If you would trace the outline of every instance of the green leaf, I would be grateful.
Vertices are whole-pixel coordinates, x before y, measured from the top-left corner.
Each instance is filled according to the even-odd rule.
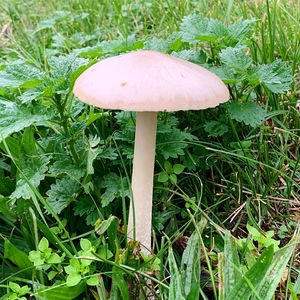
[[[171,174],[173,171],[171,163],[167,161],[164,162],[164,167],[167,172],[167,173]]]
[[[71,287],[63,286],[59,286],[55,287],[55,286],[48,287],[44,287],[38,290],[36,293],[38,295],[38,299],[43,300],[54,300],[52,299],[59,300],[71,300],[76,299],[79,295],[83,293],[86,285],[85,282],[83,282]]]
[[[95,275],[91,276],[91,277],[87,279],[86,283],[91,286],[95,286],[99,284],[99,279],[97,275]]]
[[[191,297],[190,294],[199,293],[196,289],[193,293],[193,287],[194,283],[200,281],[201,265],[201,260],[200,243],[198,235],[195,230],[188,240],[188,244],[182,255],[181,267],[182,279],[182,284],[184,291],[185,295]],[[197,297],[192,299],[198,299]]]
[[[186,42],[192,43],[196,43],[199,41],[216,41],[222,38],[228,34],[227,28],[220,22],[216,20],[205,18],[203,14],[197,15],[189,15],[183,18],[180,28],[182,36],[182,40]]]
[[[24,63],[20,63],[18,60],[16,63],[9,65],[2,71],[0,71],[0,89],[10,88],[29,87],[33,87],[41,83],[42,72],[38,69]]]
[[[260,256],[255,263],[245,274],[235,285],[231,290],[231,292],[226,296],[226,300],[232,300],[249,299],[249,297],[257,291],[257,289],[265,279],[266,277],[272,261],[274,251],[272,246],[264,251]]]
[[[210,71],[214,73],[224,81],[224,83],[231,84],[233,84],[241,82],[246,78],[245,75],[239,73],[234,71],[232,68],[226,65],[221,65],[223,66],[213,67],[209,68]]]
[[[231,118],[239,122],[243,122],[247,125],[249,125],[254,128],[257,127],[266,120],[267,116],[267,113],[265,109],[264,109],[256,103],[254,102],[244,102],[242,103],[230,103],[228,106],[228,111],[230,112]]]
[[[178,58],[189,61],[196,64],[204,64],[206,61],[206,56],[205,52],[201,51],[189,50],[183,50],[179,52],[172,52],[171,55]]]
[[[46,172],[47,172],[50,159],[49,157],[43,156],[39,157],[33,156],[32,157],[28,156],[21,161],[18,165],[22,170],[23,173],[29,181],[34,187],[38,187],[43,179],[44,180]],[[22,198],[27,199],[31,199],[30,189],[29,185],[23,177],[23,175],[18,172],[17,177],[17,182],[15,191],[12,193],[11,198],[16,199]]]
[[[160,174],[159,172],[158,181],[159,182],[163,183],[168,181],[169,178],[167,173],[164,171],[163,170]]]
[[[185,168],[184,165],[179,164],[175,164],[173,167],[174,173],[178,175],[182,173]]]
[[[253,19],[247,20],[240,20],[228,27],[229,34],[233,37],[238,40],[240,40],[244,38],[249,36],[251,24],[256,21],[255,20],[253,17]]]
[[[20,285],[16,283],[12,282],[9,282],[9,288],[14,292],[18,294],[20,289],[21,289]]]
[[[248,75],[248,79],[251,83],[255,85],[259,84],[263,84],[267,89],[274,93],[283,93],[290,90],[290,86],[293,81],[293,75],[292,77],[291,67],[288,66],[287,63],[280,60],[275,60],[272,64],[268,65],[259,65],[254,67],[250,70]]]
[[[68,275],[67,278],[66,282],[67,286],[71,287],[72,286],[76,286],[81,280],[81,275],[78,273],[72,273]]]
[[[296,245],[297,240],[299,240],[299,236],[293,238],[285,247],[276,252],[268,271],[267,275],[264,281],[263,280],[258,288],[259,295],[261,299],[267,300],[271,300],[282,277],[282,275],[292,255]]]
[[[209,133],[211,137],[212,136],[214,137],[223,136],[229,130],[228,126],[223,122],[213,120],[213,121],[206,122],[204,127],[205,131]]]
[[[170,182],[174,184],[177,184],[177,176],[175,174],[171,174],[169,175],[170,177]]]
[[[62,260],[60,256],[56,253],[52,253],[48,259],[47,260],[46,259],[47,263],[52,264],[58,264],[62,262]]]
[[[44,236],[40,241],[38,245],[38,249],[43,252],[47,249],[49,248],[49,243],[48,241]]]
[[[91,250],[92,246],[91,242],[87,239],[82,238],[81,240],[80,238],[80,245],[82,250],[87,251]]]
[[[63,178],[65,179],[60,179],[56,181],[56,183],[51,185],[51,189],[45,193],[49,196],[48,201],[48,202],[51,206],[55,212],[59,214],[63,209],[67,207],[70,202],[71,202],[73,197],[75,196],[77,192],[79,187],[79,183],[71,178]]]
[[[182,288],[181,281],[181,276],[176,263],[173,252],[172,247],[169,248],[168,261],[170,269],[171,279],[170,278],[169,294],[168,299],[180,300],[184,300],[184,296],[183,296],[181,288]]]
[[[0,142],[12,133],[17,132],[33,124],[42,125],[47,125],[45,121],[52,117],[47,112],[44,107],[39,106],[41,105],[34,105],[28,106],[25,104],[22,105],[8,101],[0,100]]]
[[[21,250],[17,248],[7,239],[5,239],[4,244],[4,258],[9,260],[14,264],[19,267],[21,272],[20,274],[25,274],[29,279],[32,275],[33,264],[29,259],[27,254]]]
[[[125,300],[130,300],[130,297],[127,283],[123,277],[121,270],[114,266],[112,270],[112,282],[113,282],[112,286],[112,290],[113,290],[113,286],[117,286],[117,287],[121,294],[122,299]],[[115,299],[119,299],[121,298],[117,298]],[[115,288],[114,289],[115,291]]]
[[[238,47],[238,48],[229,47],[221,51],[220,57],[222,62],[226,65],[232,68],[238,72],[243,72],[248,69],[251,65],[252,64],[252,60],[245,52],[242,48]]]
[[[110,174],[105,175],[102,182],[101,183],[101,188],[106,188],[105,192],[101,196],[102,200],[101,198],[102,207],[106,206],[114,200],[115,198],[120,197],[120,193],[122,189],[122,185],[124,189],[124,196],[125,196],[129,197],[130,195],[128,187],[128,183],[126,179],[127,178],[120,178],[117,174],[113,173],[108,173]],[[121,184],[121,180],[123,181],[123,185]]]
[[[237,246],[235,242],[231,236],[230,231],[226,230],[225,234],[224,247],[224,259],[225,265],[224,272],[225,296],[228,296],[238,283],[241,280],[242,276],[240,262],[237,249]]]
[[[49,169],[49,173],[52,174],[56,175],[67,174],[79,180],[84,176],[85,172],[85,170],[81,167],[74,165],[70,157],[68,156],[60,156],[58,155],[56,160],[53,164]]]

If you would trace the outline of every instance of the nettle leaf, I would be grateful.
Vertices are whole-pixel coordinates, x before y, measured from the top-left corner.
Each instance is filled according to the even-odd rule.
[[[239,72],[243,72],[244,71],[250,67],[252,63],[252,59],[247,55],[243,49],[244,48],[239,47],[237,48],[229,47],[221,51],[220,58],[221,56],[221,61],[226,65],[234,69]]]
[[[291,68],[284,62],[280,60],[277,60],[269,65],[259,65],[255,67],[250,70],[248,75],[248,79],[253,85],[262,84],[273,93],[283,93],[290,90],[290,85],[293,81],[293,78]]]
[[[178,58],[189,61],[193,63],[200,64],[204,64],[206,61],[206,56],[205,52],[201,51],[189,50],[183,50],[179,52],[172,52],[171,55]]]
[[[232,36],[238,40],[242,39],[248,36],[249,36],[250,31],[250,27],[253,22],[255,22],[255,18],[248,20],[240,20],[228,27],[228,30],[231,36]]]
[[[42,71],[37,68],[19,61],[11,65],[9,65],[2,71],[0,71],[0,89],[10,88],[29,87],[34,87],[41,83]]]
[[[56,160],[50,168],[48,173],[55,175],[68,174],[72,177],[76,178],[77,180],[81,179],[84,175],[86,171],[82,168],[78,166],[74,165],[70,157],[66,155],[62,156],[58,155]]]
[[[166,53],[172,50],[176,50],[175,51],[180,47],[182,43],[181,40],[181,36],[178,34],[172,34],[166,39],[161,39],[155,38],[155,37],[150,40],[149,40],[144,43],[144,48],[142,49],[149,50],[155,50],[157,51]]]
[[[49,157],[43,156],[39,157],[33,156],[35,157],[28,157],[23,158],[20,164],[19,162],[19,167],[21,168],[23,173],[32,185],[37,188],[40,184],[41,181],[45,179],[45,174],[48,169],[48,164],[50,160]],[[22,174],[18,173],[17,178],[16,190],[12,193],[11,198],[16,199],[22,198],[27,199],[31,198],[30,188],[23,177]]]
[[[196,43],[199,41],[216,41],[220,33],[226,31],[225,26],[221,23],[215,20],[211,20],[207,18],[206,19],[202,13],[198,15],[189,15],[183,18],[180,28],[183,41],[191,43]],[[210,22],[213,21],[213,23]]]
[[[258,127],[261,123],[265,121],[268,115],[265,109],[264,109],[256,103],[254,102],[246,102],[242,103],[231,103],[228,105],[228,109],[230,113],[232,119],[233,119],[239,122],[243,122],[247,125],[249,125],[253,127]]]
[[[47,200],[49,204],[58,215],[64,208],[66,208],[76,194],[79,188],[79,183],[71,178],[62,178],[64,179],[57,180],[56,183],[51,185],[51,189],[45,193],[49,196]]]
[[[89,61],[88,59],[78,57],[73,53],[66,56],[57,56],[59,57],[52,56],[48,61],[50,68],[50,76],[54,83],[55,89],[57,93],[68,93],[70,86],[70,78],[73,73],[77,71],[80,67],[88,65]],[[74,77],[73,80],[74,82]]]
[[[80,215],[78,216],[83,217],[85,216],[87,225],[93,225],[99,217],[99,215],[96,209],[94,201],[89,197],[83,197],[76,201],[73,209],[74,211],[74,215]]]
[[[26,91],[20,96],[16,97],[23,103],[29,102],[31,101],[38,98],[40,96],[44,94],[44,90],[42,86],[38,86],[34,88]]]
[[[229,127],[223,122],[214,120],[212,121],[206,122],[204,127],[205,131],[209,133],[209,135],[214,137],[223,136],[227,131],[228,133]]]
[[[232,68],[225,65],[224,65],[217,67],[213,67],[209,68],[210,71],[214,73],[220,78],[222,79],[224,83],[230,84],[234,84],[242,81],[245,79],[245,75],[240,74],[234,71]]]
[[[33,124],[42,125],[47,125],[45,121],[51,118],[51,116],[45,108],[40,105],[32,106],[23,105],[4,100],[0,100],[0,141],[15,132],[17,132]]]
[[[110,174],[105,175],[102,182],[101,183],[101,188],[105,188],[105,194],[104,192],[101,196],[102,200],[101,199],[102,207],[106,206],[110,203],[116,198],[120,197],[123,195],[120,193],[124,192],[124,196],[130,197],[130,194],[127,180],[128,179],[119,177],[117,174],[113,173],[108,173]],[[122,185],[124,190],[122,192]],[[123,185],[121,182],[122,179]]]

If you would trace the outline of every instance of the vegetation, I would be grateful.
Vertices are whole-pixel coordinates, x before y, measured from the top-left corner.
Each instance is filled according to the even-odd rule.
[[[1,2],[0,27],[0,260],[0,299],[149,299],[261,299],[298,299],[300,291],[299,260],[299,204],[300,194],[299,141],[300,120],[299,86],[297,81],[300,51],[299,8],[296,1],[172,1],[168,0],[138,1],[80,1],[29,1],[9,0]],[[213,109],[160,114],[158,124],[154,190],[153,223],[153,254],[149,257],[140,252],[138,243],[127,242],[126,229],[130,196],[130,185],[136,115],[131,112],[105,111],[84,104],[71,94],[75,80],[86,68],[103,58],[139,49],[154,49],[197,63],[214,72],[229,86],[231,101]]]

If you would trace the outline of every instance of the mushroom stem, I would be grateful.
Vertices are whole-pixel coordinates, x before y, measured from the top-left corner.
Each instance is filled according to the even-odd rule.
[[[132,187],[132,192],[134,204],[134,214],[132,203],[130,205],[128,227],[128,237],[133,240],[135,232],[135,240],[140,242],[142,246],[142,251],[146,254],[150,254],[151,244],[151,230],[152,208],[153,182],[154,168],[155,154],[156,138],[157,116],[157,112],[137,112],[134,154],[133,164]]]

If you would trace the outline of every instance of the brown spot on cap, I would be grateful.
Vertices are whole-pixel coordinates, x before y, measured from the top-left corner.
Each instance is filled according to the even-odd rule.
[[[127,82],[123,82],[122,84],[121,82],[121,86],[126,86],[127,84]]]

